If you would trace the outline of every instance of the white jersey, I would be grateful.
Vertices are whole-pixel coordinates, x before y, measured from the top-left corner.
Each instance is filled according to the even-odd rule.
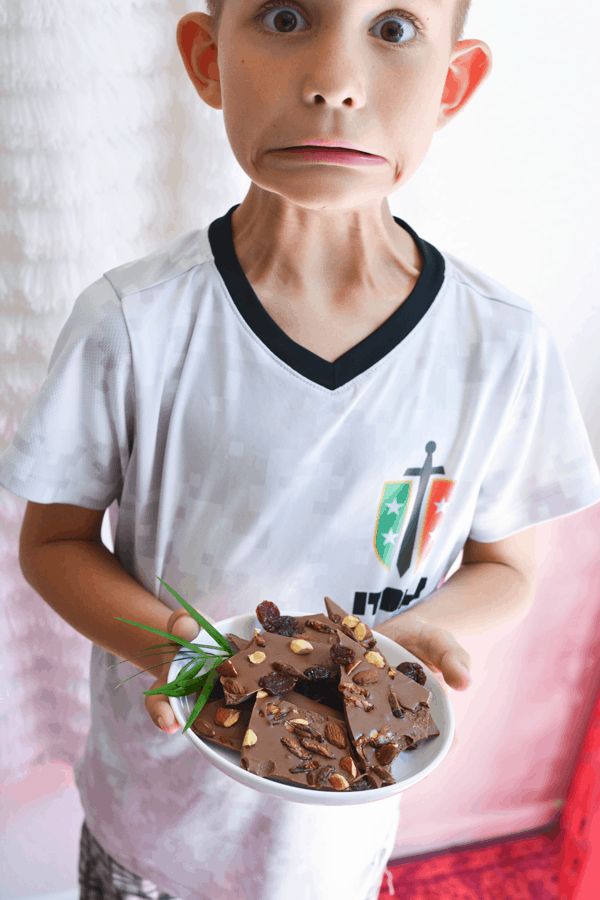
[[[253,610],[262,600],[274,600],[282,611],[322,612],[325,594],[372,626],[422,601],[441,584],[468,538],[491,543],[538,523],[581,510],[600,500],[600,475],[564,364],[550,333],[525,301],[477,270],[424,241],[400,218],[420,250],[424,267],[412,294],[380,328],[331,364],[298,345],[279,328],[259,302],[236,257],[231,232],[232,210],[206,228],[183,235],[145,258],[109,271],[80,295],[53,351],[48,377],[0,463],[0,483],[15,494],[37,503],[64,503],[100,510],[119,500],[115,553],[126,570],[172,609],[178,605],[157,580],[158,575],[214,621]],[[398,801],[352,810],[322,809],[272,800],[233,782],[206,763],[185,738],[161,735],[145,712],[142,693],[154,680],[146,673],[112,689],[136,669],[128,664],[109,670],[116,658],[94,645],[91,666],[92,723],[86,753],[77,766],[77,781],[90,830],[112,857],[184,900],[281,900],[376,897],[383,868],[397,835]],[[342,876],[332,853],[352,845],[353,866]]]

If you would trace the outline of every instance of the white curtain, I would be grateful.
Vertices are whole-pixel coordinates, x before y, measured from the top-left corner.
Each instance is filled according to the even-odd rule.
[[[3,193],[0,208],[0,453],[4,450],[44,379],[53,346],[79,292],[111,267],[149,252],[184,230],[205,225],[244,197],[244,185],[226,139],[221,114],[200,103],[186,77],[175,44],[176,21],[195,5],[175,0],[5,0],[0,5],[0,175]],[[6,784],[24,777],[33,767],[52,761],[74,762],[82,753],[88,726],[88,664],[91,644],[57,616],[24,581],[18,565],[18,539],[25,503],[0,487],[0,654],[2,703],[0,707],[0,782]]]

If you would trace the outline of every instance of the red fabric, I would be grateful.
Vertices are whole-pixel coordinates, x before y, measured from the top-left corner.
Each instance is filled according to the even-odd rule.
[[[591,715],[575,773],[561,818],[563,832],[561,849],[559,857],[560,872],[559,887],[559,900],[596,900],[600,895],[600,814],[598,808],[600,801],[600,696],[599,692]]]
[[[438,856],[425,861],[391,864],[383,879],[379,900],[533,900],[559,900],[557,858],[560,847],[560,832],[558,828],[553,832],[529,838]]]

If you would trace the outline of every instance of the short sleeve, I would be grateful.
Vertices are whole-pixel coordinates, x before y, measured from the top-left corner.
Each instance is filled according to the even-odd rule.
[[[130,341],[120,301],[107,279],[101,278],[82,292],[60,334],[51,357],[47,377],[0,462],[0,484],[16,495],[37,503],[65,503],[98,510],[107,508],[121,493],[133,442],[135,397]]]
[[[490,455],[479,493],[470,536],[474,541],[486,543],[499,540],[532,526],[582,510],[600,501],[600,474],[580,410],[563,359],[547,327],[533,314],[530,346],[513,404],[500,429]]]

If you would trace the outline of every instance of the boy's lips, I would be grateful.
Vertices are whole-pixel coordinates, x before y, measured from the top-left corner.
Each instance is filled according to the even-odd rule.
[[[341,142],[330,141],[317,143],[309,142],[290,147],[282,148],[275,152],[296,154],[307,161],[320,162],[326,161],[346,163],[370,163],[375,164],[386,163],[385,159],[355,146],[351,146]]]
[[[281,149],[291,150],[301,149],[305,147],[309,147],[322,150],[343,150],[349,152],[353,152],[376,158],[382,158],[361,147],[350,142],[346,142],[333,140],[315,139],[314,140],[304,141],[297,145]]]

